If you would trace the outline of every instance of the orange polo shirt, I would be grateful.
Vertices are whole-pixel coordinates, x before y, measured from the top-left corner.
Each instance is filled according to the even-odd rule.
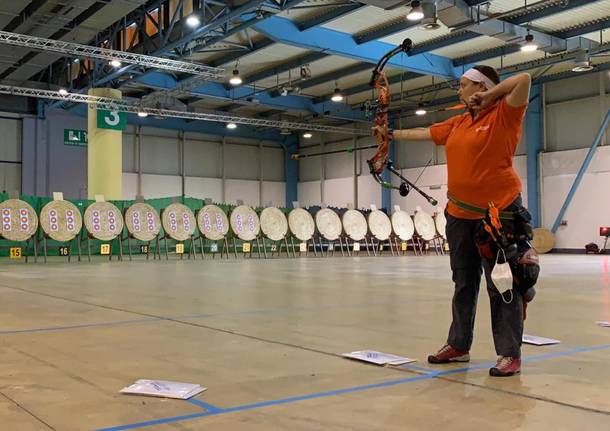
[[[521,137],[523,120],[527,105],[520,107],[511,107],[504,98],[495,104],[480,112],[475,118],[468,112],[431,126],[430,130],[433,141],[438,145],[445,145],[448,174],[448,193],[460,201],[482,208],[487,208],[490,201],[502,210],[513,202],[521,190],[521,182],[512,165],[513,157]],[[447,209],[452,216],[465,219],[481,219],[482,215],[464,210],[449,201]]]

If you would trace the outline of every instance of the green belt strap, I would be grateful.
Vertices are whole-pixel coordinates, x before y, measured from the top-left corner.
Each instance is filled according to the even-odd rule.
[[[449,194],[447,194],[448,199],[454,204],[460,208],[468,211],[484,215],[488,214],[487,213],[487,209],[478,207],[472,205],[459,200]],[[500,211],[499,213],[500,219],[507,220],[514,220],[514,212]]]

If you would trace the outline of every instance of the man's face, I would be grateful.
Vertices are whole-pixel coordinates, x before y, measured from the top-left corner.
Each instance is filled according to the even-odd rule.
[[[458,90],[458,94],[461,101],[467,105],[468,105],[469,98],[473,95],[478,92],[487,90],[484,84],[474,82],[467,78],[463,77],[460,80],[460,86]]]

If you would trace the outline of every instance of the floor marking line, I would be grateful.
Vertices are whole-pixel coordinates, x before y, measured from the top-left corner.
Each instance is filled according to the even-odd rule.
[[[220,412],[225,410],[221,408],[202,401],[195,398],[192,398],[185,401],[196,406],[201,407],[208,411],[209,412]]]
[[[433,374],[423,374],[407,378],[340,389],[268,401],[225,408],[218,412],[207,412],[196,414],[171,417],[149,421],[117,426],[108,428],[99,429],[96,431],[123,431],[157,425],[177,422],[185,420],[255,409],[296,402],[345,394],[395,386],[414,382],[439,378],[446,376],[489,368],[494,363],[482,363],[470,366],[441,371]],[[610,344],[597,346],[581,347],[568,350],[524,358],[525,362],[541,361],[581,353],[610,349]],[[590,412],[609,415],[610,412],[591,410]],[[541,397],[538,401],[552,401]],[[569,404],[559,404],[568,407],[575,407]]]
[[[148,318],[144,319],[122,320],[84,324],[83,324],[49,327],[31,328],[27,329],[5,330],[0,331],[0,335],[4,335],[24,333],[49,332],[61,331],[75,329],[79,329],[101,327],[125,325],[139,323],[150,323],[164,320],[166,319],[154,318]]]
[[[36,415],[31,411],[26,408],[20,404],[15,400],[6,394],[4,392],[0,391],[0,395],[1,395],[10,402],[26,413],[28,415],[34,418],[34,419],[42,424],[51,430],[56,431],[56,428],[55,428]]]

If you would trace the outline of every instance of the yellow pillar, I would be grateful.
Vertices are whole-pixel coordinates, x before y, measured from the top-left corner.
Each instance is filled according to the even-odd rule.
[[[122,131],[101,129],[97,128],[97,108],[89,104],[88,113],[88,199],[93,200],[96,195],[103,194],[107,200],[122,200]],[[122,95],[121,91],[109,88],[89,89],[88,95],[106,97],[121,99]]]

